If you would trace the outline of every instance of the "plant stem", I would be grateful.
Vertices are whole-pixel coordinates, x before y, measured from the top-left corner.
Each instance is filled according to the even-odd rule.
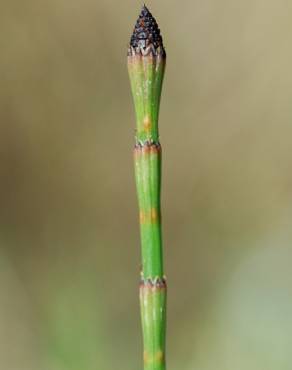
[[[166,320],[166,281],[164,276],[163,267],[161,224],[160,193],[161,183],[161,146],[159,142],[158,120],[161,92],[165,66],[166,56],[158,25],[148,9],[144,5],[135,26],[128,50],[128,67],[136,115],[136,141],[134,152],[135,173],[139,207],[142,260],[142,267],[140,287],[140,300],[144,350],[144,370],[165,370],[165,342]]]

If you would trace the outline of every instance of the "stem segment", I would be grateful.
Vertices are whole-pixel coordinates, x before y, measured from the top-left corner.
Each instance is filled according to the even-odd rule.
[[[165,343],[166,321],[166,282],[163,269],[160,198],[161,178],[161,146],[159,142],[158,120],[161,92],[165,66],[166,56],[158,26],[155,20],[147,8],[143,7],[134,29],[128,51],[128,67],[136,115],[136,143],[134,151],[135,174],[139,208],[142,257],[142,267],[140,287],[140,301],[144,348],[144,370],[165,370]]]
[[[156,279],[155,281],[151,280],[142,280],[140,286],[140,301],[143,333],[144,349],[144,370],[165,370],[165,340],[166,318],[166,283],[164,279]]]
[[[140,223],[140,227],[142,254],[143,277],[148,279],[163,278],[162,244],[161,227],[160,197],[161,167],[161,148],[159,143],[146,142],[135,144],[134,155],[136,182],[138,196]]]

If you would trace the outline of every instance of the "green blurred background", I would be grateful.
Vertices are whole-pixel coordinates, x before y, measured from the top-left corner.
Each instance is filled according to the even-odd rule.
[[[1,1],[0,24],[0,103],[1,107],[0,160],[0,370],[81,370],[142,369],[142,352],[138,302],[138,285],[140,257],[137,206],[134,182],[132,154],[135,121],[126,65],[126,47],[142,3],[136,1],[76,0],[11,0]],[[163,221],[166,267],[169,287],[168,332],[168,370],[291,370],[292,318],[292,247],[292,158],[291,154],[292,118],[291,102],[292,92],[292,4],[290,0],[237,0],[177,1],[171,0],[146,3],[160,24],[168,55],[168,62],[161,106],[160,131],[163,148]]]

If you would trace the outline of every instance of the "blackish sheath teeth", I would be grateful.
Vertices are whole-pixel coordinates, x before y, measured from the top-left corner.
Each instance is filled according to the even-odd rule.
[[[155,19],[150,12],[146,6],[144,5],[139,16],[134,28],[133,33],[131,37],[128,51],[128,55],[132,55],[138,53],[145,55],[151,54],[156,55],[161,55],[165,56],[165,52],[162,39],[158,25]]]
[[[149,140],[145,140],[147,141],[141,142],[139,141],[135,143],[135,148],[137,149],[141,149],[147,147],[155,147],[157,149],[161,149],[161,144],[157,141]]]
[[[166,280],[165,278],[161,278],[157,277],[158,278],[150,278],[144,279],[143,277],[140,281],[140,286],[145,287],[145,286],[157,288],[165,288],[166,286]]]

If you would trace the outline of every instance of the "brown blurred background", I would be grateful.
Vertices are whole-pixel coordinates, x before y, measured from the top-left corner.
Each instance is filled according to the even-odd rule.
[[[137,207],[133,172],[134,114],[126,66],[126,46],[142,4],[136,1],[76,0],[24,1],[1,1],[0,24],[0,111],[1,119],[0,152],[0,370],[81,370],[142,369],[141,337],[137,294],[140,258]],[[292,4],[290,0],[237,0],[177,1],[171,0],[146,3],[160,24],[168,54],[168,62],[161,106],[160,131],[163,148],[163,219],[166,266],[169,287],[168,334],[168,370],[290,370],[292,334],[292,247],[292,158],[291,154],[292,120],[291,100],[292,96]]]

